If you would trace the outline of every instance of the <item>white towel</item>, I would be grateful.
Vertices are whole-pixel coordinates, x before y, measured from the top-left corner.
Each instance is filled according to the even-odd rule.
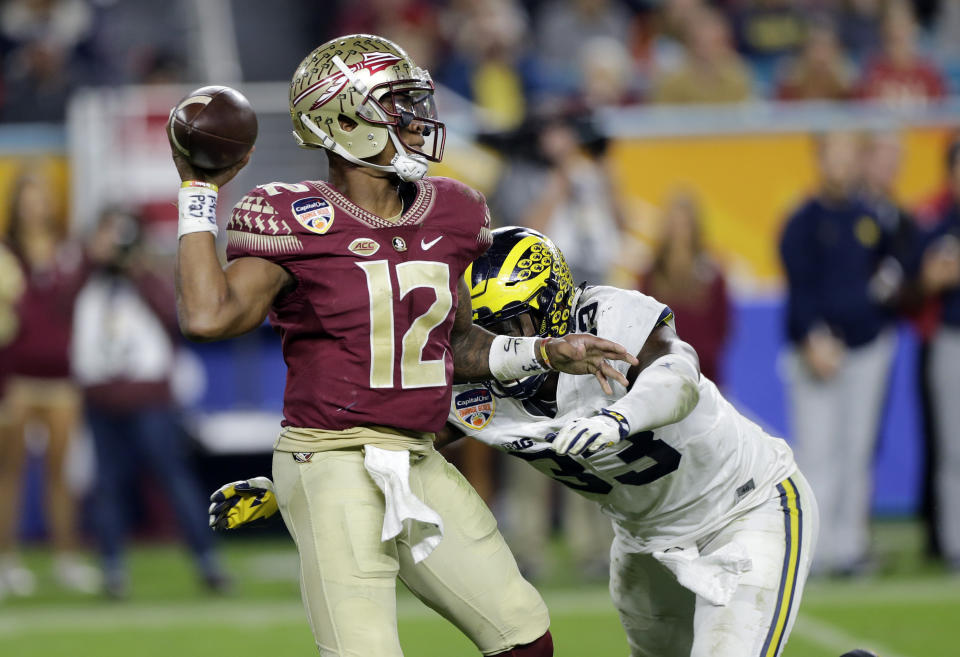
[[[382,541],[390,540],[403,533],[408,541],[415,564],[423,561],[439,544],[443,535],[443,522],[438,513],[428,506],[413,493],[409,485],[410,453],[406,450],[389,450],[365,445],[364,467],[385,496],[385,511],[381,537]]]
[[[673,572],[681,585],[716,606],[724,606],[729,603],[738,585],[742,574],[752,570],[752,562],[746,549],[740,543],[730,542],[709,555],[701,556],[696,545],[681,546],[653,553],[653,557]]]

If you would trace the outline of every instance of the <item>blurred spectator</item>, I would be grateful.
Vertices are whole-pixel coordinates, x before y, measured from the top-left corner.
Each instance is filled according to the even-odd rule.
[[[667,72],[677,68],[683,63],[685,55],[684,39],[689,23],[705,6],[704,0],[664,0],[650,21],[646,21],[650,26],[646,40],[646,60],[653,71]]]
[[[950,92],[956,96],[960,91],[960,0],[941,0],[932,24],[937,60],[943,68],[944,73],[949,82]]]
[[[670,198],[663,213],[660,241],[656,248],[651,266],[638,281],[638,289],[656,298],[671,308],[675,315],[678,334],[695,348],[699,357],[701,373],[722,387],[724,377],[720,369],[721,361],[730,330],[731,305],[722,271],[709,255],[703,244],[701,212],[698,200],[690,192],[678,192]]]
[[[869,570],[869,524],[872,460],[895,344],[891,313],[871,292],[880,263],[890,254],[889,239],[873,208],[857,195],[861,154],[859,137],[849,133],[832,133],[818,141],[818,160],[821,181],[819,191],[801,205],[787,220],[779,247],[788,282],[786,325],[790,349],[787,372],[792,425],[798,464],[810,474],[812,490],[817,494],[824,531],[813,560],[815,573],[858,575]]]
[[[46,429],[44,484],[48,527],[55,555],[55,576],[64,588],[93,593],[99,584],[95,571],[77,558],[76,496],[68,484],[65,467],[70,445],[79,417],[80,407],[78,391],[70,378],[69,346],[74,298],[84,276],[82,257],[78,250],[63,244],[51,200],[48,181],[37,175],[26,175],[15,183],[6,241],[20,262],[27,284],[17,306],[19,330],[6,355],[10,371],[6,401],[13,429],[0,446],[0,497],[4,502],[0,507],[0,579],[11,592],[28,596],[35,588],[33,575],[21,565],[17,552],[17,533],[28,435],[34,427]]]
[[[6,388],[12,356],[9,352],[9,346],[16,335],[18,320],[16,313],[16,305],[24,287],[24,280],[19,262],[14,254],[0,240],[0,448],[14,439],[12,422],[6,398]],[[0,574],[0,600],[5,597],[6,587],[5,578]]]
[[[509,0],[493,0],[487,3],[461,2],[459,7],[446,15],[445,24],[450,32],[454,49],[449,58],[438,66],[438,79],[448,87],[474,102],[480,110],[482,123],[490,128],[507,129],[516,127],[527,113],[527,99],[537,93],[539,77],[535,61],[524,53],[524,39],[528,38],[525,15]]]
[[[839,101],[848,99],[854,94],[856,78],[856,70],[844,54],[834,26],[828,21],[823,19],[811,22],[807,29],[806,39],[800,54],[788,63],[778,85],[776,96],[783,100],[830,100]]]
[[[940,529],[937,519],[938,512],[936,472],[938,457],[932,394],[930,388],[931,342],[940,325],[941,305],[940,293],[952,283],[949,250],[932,249],[924,256],[927,237],[947,213],[955,201],[950,178],[952,169],[951,158],[952,149],[948,148],[945,182],[942,188],[918,206],[915,215],[922,233],[915,265],[918,269],[911,272],[913,287],[919,298],[916,307],[908,308],[911,326],[919,338],[918,379],[920,389],[921,411],[924,424],[922,435],[924,445],[924,461],[921,476],[921,495],[920,514],[926,540],[925,553],[934,560],[942,557]]]
[[[940,56],[956,63],[960,58],[960,0],[940,0],[937,12],[933,22],[934,30],[934,35],[937,51]]]
[[[805,10],[799,5],[799,0],[744,0],[736,5],[732,13],[733,31],[738,50],[745,55],[753,66],[755,74],[763,81],[773,80],[777,65],[785,58],[799,51],[804,41],[806,26]]]
[[[373,34],[385,37],[397,43],[402,43],[407,53],[423,68],[433,70],[436,65],[438,46],[436,16],[437,10],[429,0],[367,0],[361,3],[346,3],[349,8],[341,11],[336,26],[330,33],[331,37],[348,34]],[[325,38],[317,38],[316,43],[324,42]]]
[[[540,194],[526,212],[523,224],[547,234],[564,253],[575,283],[606,284],[617,253],[623,221],[622,201],[605,154],[606,141],[600,137],[587,119],[556,118],[546,123],[539,135],[539,148],[548,163],[549,171],[546,182],[540,189]]]
[[[726,103],[747,101],[752,93],[752,75],[748,67],[731,46],[729,29],[725,17],[715,9],[704,8],[695,12],[688,20],[684,41],[687,51],[684,61],[677,69],[658,73],[653,82],[653,101],[660,103]]]
[[[503,164],[493,190],[489,195],[488,202],[494,224],[498,226],[522,224],[530,208],[540,197],[550,175],[549,167],[545,157],[540,152],[538,136],[544,128],[545,120],[538,116],[528,116],[521,125],[512,130],[479,134],[478,142],[491,148],[500,154]]]
[[[882,12],[885,0],[842,0],[838,15],[840,39],[857,64],[862,64],[879,50],[882,38]]]
[[[5,67],[4,102],[0,116],[3,122],[63,122],[69,97],[75,86],[67,69],[67,53],[56,44],[48,42],[38,42],[25,45],[11,56]]]
[[[94,17],[91,7],[82,0],[9,0],[0,9],[0,54],[3,62],[4,104],[0,117],[5,121],[63,121],[68,96],[78,84],[92,79],[96,70],[92,40]]]
[[[540,6],[534,21],[536,52],[553,84],[567,90],[575,88],[578,81],[571,78],[570,67],[571,54],[579,53],[587,42],[598,37],[610,38],[622,44],[629,43],[632,17],[617,0],[548,0]]]
[[[0,418],[3,418],[3,403],[6,380],[12,355],[4,352],[5,348],[12,343],[18,332],[18,319],[16,309],[17,304],[23,292],[25,282],[19,262],[15,254],[8,248],[4,242],[0,240]]]
[[[929,295],[942,288],[944,283],[934,280],[946,271],[939,255],[927,258],[921,267],[923,228],[914,216],[897,204],[894,188],[903,153],[903,146],[897,135],[880,133],[873,136],[865,153],[863,167],[866,196],[873,204],[882,222],[894,227],[893,249],[898,258],[888,258],[881,266],[882,275],[875,277],[877,291],[890,297],[903,313],[909,316],[918,338],[916,361],[916,389],[919,402],[920,422],[917,428],[924,445],[924,470],[921,479],[922,496],[920,514],[926,529],[927,551],[931,556],[939,556],[939,526],[936,520],[934,474],[937,448],[934,430],[931,389],[928,384],[930,363],[930,342],[938,320],[939,308],[928,300]]]
[[[96,18],[96,31],[97,81],[104,84],[145,83],[164,81],[176,82],[195,79],[197,74],[204,66],[203,58],[198,56],[197,46],[190,43],[191,37],[200,38],[201,31],[190,25],[197,15],[190,11],[170,11],[170,7],[164,3],[102,1],[97,3]],[[241,5],[242,0],[235,0],[231,3],[237,38],[241,42],[249,38],[243,29],[249,21],[262,18],[250,11],[250,1]],[[287,30],[284,43],[278,44],[272,39],[270,48],[257,49],[258,62],[271,61],[288,51],[287,41],[296,41],[296,35]],[[289,26],[284,21],[293,21],[288,13],[271,5],[271,16],[275,21],[268,28],[274,30]],[[258,36],[260,44],[269,40],[273,32],[264,33],[264,22],[260,19]],[[258,71],[245,68],[244,73],[247,79]],[[242,65],[246,50],[241,48]]]
[[[579,64],[580,86],[573,106],[583,111],[604,107],[628,105],[639,101],[638,85],[635,83],[633,62],[625,45],[609,37],[595,37],[584,43],[579,52]]]
[[[177,84],[184,82],[184,74],[188,68],[183,56],[176,52],[164,50],[147,50],[139,52],[140,57],[134,69],[136,83],[147,85]]]
[[[70,50],[81,47],[88,41],[93,28],[93,15],[90,5],[83,0],[7,0],[0,9],[0,30],[7,50],[40,40],[52,42],[63,48]]]
[[[881,100],[893,105],[906,105],[922,103],[942,99],[946,93],[946,86],[941,74],[934,64],[920,56],[917,41],[917,25],[911,4],[905,0],[891,0],[885,10],[883,24],[883,51],[871,60],[863,75],[860,92],[863,98]]]
[[[951,569],[960,573],[960,407],[957,403],[956,392],[960,387],[960,265],[960,140],[949,148],[947,161],[949,177],[950,199],[939,220],[926,237],[923,255],[922,275],[923,287],[928,294],[938,296],[941,302],[940,324],[931,337],[927,375],[927,386],[931,396],[936,458],[932,465],[933,479],[933,509],[941,553]]]
[[[95,269],[77,297],[72,352],[75,376],[83,389],[87,421],[94,440],[97,464],[96,527],[104,572],[105,591],[110,597],[123,598],[128,591],[128,576],[122,553],[130,500],[147,470],[163,491],[163,498],[171,502],[195,561],[202,583],[211,590],[223,591],[228,583],[218,563],[205,512],[205,499],[187,462],[186,446],[174,411],[170,380],[178,336],[175,300],[170,276],[161,278],[145,267],[138,219],[117,209],[103,212],[88,249]]]

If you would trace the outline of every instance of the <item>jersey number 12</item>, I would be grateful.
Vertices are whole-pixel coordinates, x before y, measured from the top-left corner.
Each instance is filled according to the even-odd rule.
[[[394,302],[401,300],[415,288],[424,287],[434,290],[436,299],[426,312],[414,318],[400,341],[400,388],[433,387],[447,385],[444,359],[422,361],[422,353],[431,332],[445,320],[452,307],[452,297],[449,286],[449,269],[448,264],[434,261],[408,261],[394,266],[399,289],[395,299],[388,260],[357,263],[366,275],[370,306],[370,388],[394,388],[394,368],[396,347],[394,335]]]

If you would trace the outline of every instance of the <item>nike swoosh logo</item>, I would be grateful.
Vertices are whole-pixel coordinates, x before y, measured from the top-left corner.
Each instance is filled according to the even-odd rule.
[[[429,242],[427,242],[422,239],[421,242],[421,246],[422,250],[427,251],[435,245],[441,240],[443,236],[441,235]]]

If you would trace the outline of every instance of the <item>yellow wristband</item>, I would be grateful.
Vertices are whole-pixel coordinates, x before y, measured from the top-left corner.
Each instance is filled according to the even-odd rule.
[[[547,343],[551,341],[553,338],[548,337],[542,339],[539,346],[539,349],[542,360],[547,369],[554,369],[547,354],[546,347]]]
[[[181,189],[185,188],[196,187],[200,187],[210,189],[215,192],[218,192],[219,189],[217,185],[209,182],[201,181],[189,180],[191,181],[183,181],[181,184]]]

